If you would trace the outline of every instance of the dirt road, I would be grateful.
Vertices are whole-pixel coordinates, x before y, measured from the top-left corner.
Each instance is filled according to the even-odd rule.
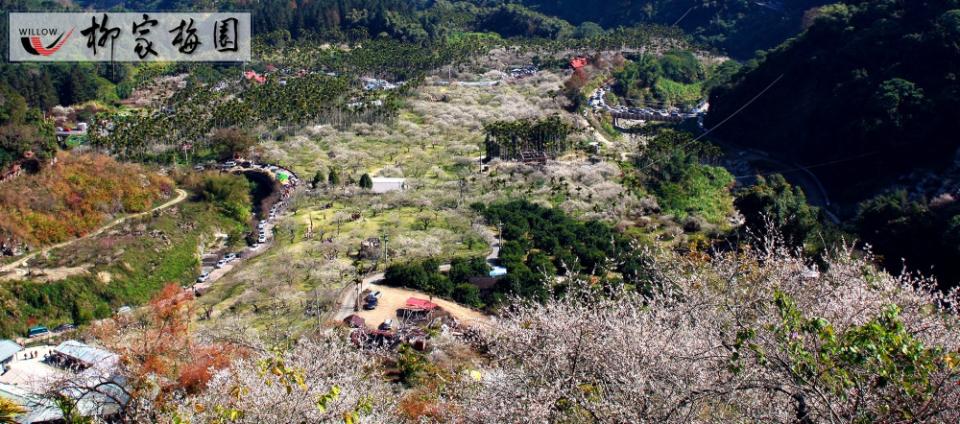
[[[22,266],[26,265],[29,260],[40,254],[45,254],[50,251],[66,247],[76,242],[98,236],[107,230],[112,228],[130,219],[137,218],[151,214],[156,211],[168,208],[181,202],[187,198],[187,191],[180,189],[176,189],[177,196],[161,205],[149,210],[142,212],[128,215],[118,218],[94,231],[78,238],[73,239],[46,247],[32,253],[28,254],[16,261],[6,265],[0,266],[0,279],[6,274]]]
[[[494,319],[478,311],[438,297],[432,297],[428,294],[414,290],[375,284],[371,284],[366,287],[372,291],[380,291],[381,295],[377,308],[373,310],[364,310],[355,313],[366,320],[367,327],[375,328],[387,319],[391,319],[395,322],[399,322],[397,311],[405,306],[407,299],[413,297],[430,301],[438,305],[445,311],[449,313],[461,323],[468,326],[479,325],[489,325]],[[349,313],[344,318],[348,315],[354,313],[351,307]]]
[[[384,279],[384,273],[376,273],[362,279],[360,291],[369,289],[374,290],[379,290],[384,294],[376,311],[392,314],[392,318],[396,319],[395,313],[397,308],[403,304],[407,298],[413,296],[429,300],[430,295],[412,290],[389,287],[378,284]],[[341,291],[334,309],[327,314],[333,319],[339,321],[354,313],[355,306],[358,292],[355,284],[350,284]],[[492,318],[470,308],[440,298],[434,297],[433,301],[462,321],[490,322]],[[487,262],[493,265],[499,257],[500,247],[499,241],[494,240],[489,244],[491,251],[486,257]],[[384,320],[379,314],[367,320],[372,325],[376,325]],[[439,267],[441,272],[449,271],[450,264],[444,264]],[[374,324],[370,319],[381,319]],[[402,302],[398,305],[393,304],[397,302]],[[387,300],[387,293],[391,294]]]

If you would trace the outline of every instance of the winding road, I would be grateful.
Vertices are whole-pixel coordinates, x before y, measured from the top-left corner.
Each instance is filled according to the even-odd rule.
[[[38,255],[69,246],[79,241],[95,237],[112,228],[130,219],[138,218],[175,205],[186,199],[188,194],[185,190],[180,189],[176,189],[176,196],[168,201],[152,209],[142,212],[123,216],[114,220],[92,232],[80,237],[49,246],[28,254],[12,263],[0,266],[0,278],[22,266],[26,265],[29,260]]]

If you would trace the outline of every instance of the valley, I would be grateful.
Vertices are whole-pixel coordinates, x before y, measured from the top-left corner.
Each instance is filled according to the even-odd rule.
[[[30,0],[17,7],[104,16],[114,10],[249,13],[251,60],[240,62],[0,62],[0,374],[0,423],[197,423],[804,422],[953,422],[960,416],[960,338],[957,331],[960,226],[949,119],[935,118],[958,100],[952,80],[960,4],[847,1],[715,2],[614,2],[326,0],[216,3],[77,1],[48,4]],[[891,42],[910,59],[887,56],[870,43]]]

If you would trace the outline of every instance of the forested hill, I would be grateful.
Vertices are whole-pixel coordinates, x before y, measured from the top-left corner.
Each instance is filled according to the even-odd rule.
[[[607,29],[641,24],[676,25],[704,44],[713,46],[737,58],[748,58],[758,50],[770,48],[801,31],[806,12],[831,0],[628,0],[606,1],[561,0],[264,0],[251,3],[243,0],[228,0],[214,3],[182,0],[77,0],[79,7],[100,10],[124,8],[131,10],[178,10],[201,9],[241,10],[253,12],[255,33],[261,34],[284,30],[293,38],[316,36],[325,38],[387,36],[411,42],[421,42],[453,29],[468,28],[497,32],[505,36],[560,38],[565,36],[588,37]]]
[[[872,0],[855,4],[829,6],[821,9],[821,14],[807,31],[770,52],[757,63],[749,63],[730,84],[713,92],[707,127],[716,125],[770,85],[770,90],[716,131],[725,140],[766,150],[804,165],[809,165],[840,194],[866,195],[888,182],[883,180],[918,167],[944,165],[951,161],[960,141],[956,136],[960,127],[960,9],[959,0]]]
[[[744,58],[752,56],[755,51],[769,49],[801,31],[805,14],[810,9],[832,2],[827,0],[632,0],[606,1],[560,0],[514,0],[539,12],[564,19],[576,25],[595,23],[604,27],[629,26],[639,23],[653,23],[663,25],[677,25],[700,41],[718,48],[735,57]],[[499,1],[486,1],[493,4]]]

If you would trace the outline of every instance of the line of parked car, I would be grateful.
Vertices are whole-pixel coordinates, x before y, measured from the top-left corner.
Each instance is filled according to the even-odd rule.
[[[267,224],[277,218],[284,200],[289,197],[292,188],[300,182],[293,173],[283,168],[274,165],[260,164],[249,161],[226,161],[215,166],[222,170],[229,170],[239,167],[244,168],[268,170],[276,175],[282,173],[288,176],[290,184],[282,188],[281,195],[281,199],[272,206],[266,218],[257,222],[257,234],[255,243],[249,247],[250,251],[257,248],[268,241],[268,235]],[[240,259],[242,254],[231,252],[226,254],[218,260],[214,266],[214,269],[220,269],[232,262]],[[212,270],[208,270],[200,274],[195,282],[202,283],[209,281]],[[197,165],[194,169],[201,172],[207,168],[202,165]]]

